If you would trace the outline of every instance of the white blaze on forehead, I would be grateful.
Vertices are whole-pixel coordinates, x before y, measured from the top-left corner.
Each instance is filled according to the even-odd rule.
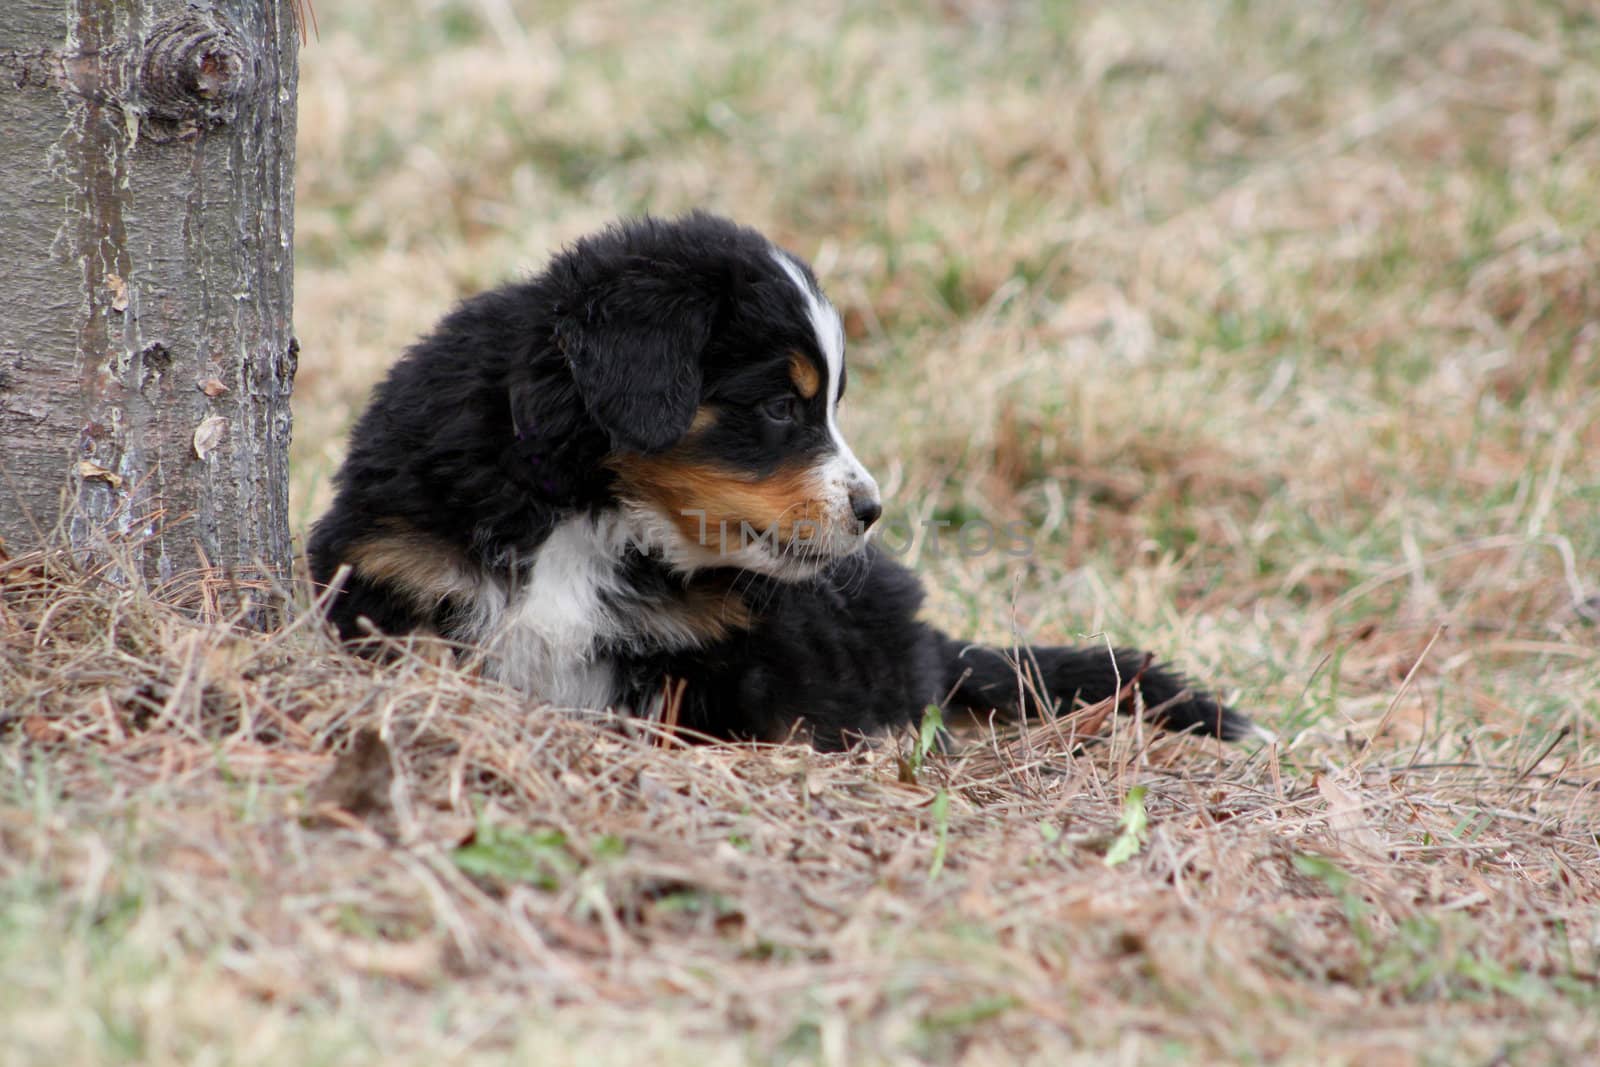
[[[833,305],[815,289],[797,263],[785,253],[776,250],[773,255],[801,295],[820,350],[824,358],[828,375],[827,409],[831,426],[843,376],[844,335],[841,319]]]
[[[802,296],[817,343],[825,361],[828,377],[826,400],[826,424],[838,456],[827,465],[828,474],[843,484],[844,492],[865,491],[877,496],[876,482],[857,459],[839,431],[836,420],[836,411],[843,380],[844,336],[842,321],[836,309],[806,277],[802,269],[788,254],[775,249],[773,255]]]

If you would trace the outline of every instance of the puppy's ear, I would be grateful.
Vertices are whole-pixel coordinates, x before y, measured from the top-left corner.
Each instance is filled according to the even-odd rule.
[[[686,435],[700,401],[702,381],[700,359],[712,332],[717,301],[703,288],[687,280],[630,270],[595,288],[558,320],[556,338],[589,413],[610,438],[613,448],[648,453],[668,448]]]

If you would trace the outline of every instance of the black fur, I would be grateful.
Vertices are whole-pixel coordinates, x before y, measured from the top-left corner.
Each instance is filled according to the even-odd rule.
[[[676,221],[636,220],[576,243],[538,277],[467,300],[394,366],[354,428],[332,508],[314,527],[308,550],[312,578],[323,587],[374,538],[400,537],[388,558],[405,562],[403,577],[357,565],[331,600],[330,617],[346,639],[364,635],[363,619],[389,635],[424,629],[471,641],[482,588],[516,590],[557,526],[580,516],[602,522],[620,513],[616,459],[681,454],[759,482],[785,463],[827,458],[820,399],[794,403],[792,420],[762,416],[795,351],[825,367],[818,334],[793,281],[761,234],[698,213]],[[610,617],[644,622],[678,609],[720,624],[693,641],[657,639],[648,630],[602,634],[585,653],[611,671],[615,707],[650,709],[670,682],[683,684],[679,723],[712,737],[778,739],[798,734],[827,749],[866,735],[918,723],[929,703],[1012,716],[1039,711],[1008,652],[964,645],[916,618],[923,596],[918,578],[884,553],[871,547],[803,573],[769,575],[711,567],[687,572],[648,543],[623,552],[602,600]],[[1235,740],[1250,731],[1249,721],[1133,650],[1042,648],[1021,650],[1023,668],[1056,702],[1099,701],[1131,683],[1161,725]],[[716,411],[715,425],[683,443],[702,404]],[[522,680],[539,697],[541,678]]]
[[[1136,683],[1144,704],[1162,728],[1238,740],[1250,733],[1250,721],[1135,649],[1117,649],[1115,665],[1106,647],[1035,647],[1014,651],[967,644],[948,637],[916,616],[925,594],[916,575],[876,548],[868,548],[866,565],[842,565],[808,586],[767,581],[749,592],[766,603],[754,628],[708,648],[641,661],[635,699],[642,698],[664,675],[686,680],[681,722],[696,731],[719,737],[771,739],[786,737],[798,724],[817,747],[831,750],[862,736],[918,724],[929,704],[1005,721],[1040,710],[1035,694],[1041,690],[1068,711],[1079,701],[1092,704]]]

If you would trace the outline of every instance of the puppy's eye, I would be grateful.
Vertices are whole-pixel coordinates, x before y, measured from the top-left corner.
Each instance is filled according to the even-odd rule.
[[[769,419],[775,422],[784,423],[796,421],[800,414],[800,402],[796,397],[787,396],[768,401],[761,406],[762,413]]]

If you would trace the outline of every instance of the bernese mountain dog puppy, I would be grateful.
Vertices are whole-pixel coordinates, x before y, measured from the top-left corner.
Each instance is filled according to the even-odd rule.
[[[331,509],[315,526],[307,548],[312,579],[327,592],[330,618],[345,639],[428,631],[481,652],[485,671],[543,703],[660,717],[669,700],[678,726],[714,738],[776,741],[796,737],[835,750],[859,737],[919,723],[929,705],[1011,717],[1118,695],[1163,727],[1236,740],[1252,731],[1251,721],[1133,649],[1034,647],[1013,651],[968,645],[917,619],[923,594],[916,576],[867,539],[881,512],[879,488],[840,434],[836,414],[846,387],[843,325],[807,264],[751,229],[699,212],[676,220],[640,218],[577,241],[536,277],[468,299],[396,363],[354,429]]]

